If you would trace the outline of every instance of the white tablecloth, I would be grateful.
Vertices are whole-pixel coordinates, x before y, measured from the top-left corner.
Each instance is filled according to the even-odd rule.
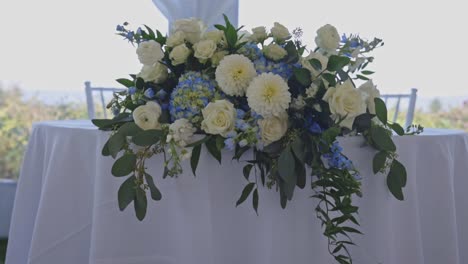
[[[149,201],[148,215],[142,223],[136,219],[132,206],[120,213],[117,203],[117,191],[124,178],[114,178],[110,173],[113,159],[101,156],[101,147],[108,138],[107,134],[94,128],[88,120],[35,123],[18,185],[7,255],[7,264],[239,264],[323,264],[334,263],[327,252],[322,230],[314,212],[316,201],[310,198],[311,190],[307,188],[296,192],[293,200],[284,211],[280,207],[278,193],[261,187],[259,216],[252,210],[250,200],[235,209],[235,202],[246,182],[242,175],[242,167],[226,157],[221,168],[207,153],[202,153],[197,179],[186,165],[186,173],[175,179],[161,179],[160,159],[154,159],[151,171],[163,194],[163,201],[157,202]],[[399,155],[408,172],[408,184],[404,190],[406,198],[404,202],[397,201],[388,193],[383,175],[372,175],[371,170],[373,150],[361,147],[362,139],[355,137],[342,139],[341,143],[364,177],[362,183],[364,198],[355,200],[360,207],[361,229],[366,235],[355,237],[356,247],[351,251],[356,263],[415,264],[465,264],[468,258],[468,136],[461,131],[429,130],[424,135],[396,138]]]

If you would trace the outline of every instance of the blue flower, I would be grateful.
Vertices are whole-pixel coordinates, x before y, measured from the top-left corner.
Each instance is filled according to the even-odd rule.
[[[271,72],[280,76],[287,81],[293,74],[293,68],[301,68],[300,64],[294,64],[294,65],[283,62],[277,62],[271,61],[262,56],[258,59],[254,61],[254,65],[256,70],[258,74]]]
[[[135,87],[132,87],[128,88],[128,92],[131,96],[132,95],[136,93],[136,88]]]
[[[136,34],[141,35],[142,29],[139,27],[136,32]]]
[[[127,32],[127,33],[125,37],[127,39],[130,41],[133,41],[134,36],[134,32],[131,31]]]
[[[237,136],[237,132],[236,131],[232,131],[230,132],[226,135],[228,139],[229,138],[233,138]]]
[[[257,44],[253,43],[248,43],[246,44],[238,50],[239,54],[241,54],[245,56],[251,60],[254,61],[258,59],[263,56],[262,51],[258,48]]]
[[[164,90],[163,89],[159,90],[156,94],[156,95],[160,100],[164,100],[166,98],[167,94],[168,93]]]
[[[154,90],[151,88],[147,89],[144,93],[144,95],[148,98],[152,99],[155,95]]]
[[[225,144],[225,148],[231,151],[235,149],[235,143],[234,139],[230,138],[226,138],[228,139],[225,139],[224,144]]]
[[[349,40],[348,39],[345,33],[344,32],[341,38],[341,43],[345,43]]]
[[[245,111],[241,109],[236,109],[237,118],[239,119],[243,119],[245,116]]]
[[[308,115],[306,118],[304,125],[305,128],[311,133],[319,134],[323,132],[323,130],[319,124],[313,119],[311,115]]]
[[[342,170],[354,170],[354,167],[351,161],[342,154],[343,149],[339,144],[338,142],[334,142],[330,148],[330,153],[324,154],[323,157],[328,160],[328,165],[331,167],[336,168]]]
[[[121,32],[125,31],[125,30],[124,26],[120,25],[117,25],[116,30],[117,31]]]

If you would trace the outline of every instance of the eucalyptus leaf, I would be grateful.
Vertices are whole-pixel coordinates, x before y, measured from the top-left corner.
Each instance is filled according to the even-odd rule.
[[[399,176],[397,174],[393,173],[389,173],[387,177],[387,185],[390,191],[396,199],[401,200],[401,201],[404,200],[404,197],[402,189],[402,183]]]
[[[137,219],[141,221],[145,218],[147,209],[147,199],[145,191],[138,187],[136,190],[136,198],[134,202],[134,207]]]
[[[120,133],[116,133],[110,137],[107,143],[109,153],[114,159],[117,155],[122,149],[126,142],[126,138],[121,134]]]
[[[128,175],[134,171],[136,163],[137,158],[135,154],[124,154],[123,156],[116,160],[112,167],[112,174],[117,177],[127,176]]]
[[[259,200],[258,189],[257,187],[254,191],[252,199],[252,204],[255,211],[258,216],[258,208]]]
[[[196,175],[196,170],[198,166],[201,150],[201,145],[196,145],[192,150],[191,160],[190,162],[192,171],[194,175],[195,177]]]
[[[248,197],[252,191],[255,185],[256,184],[252,182],[252,183],[247,184],[244,188],[240,197],[236,203],[236,207],[243,203]]]
[[[153,200],[158,201],[162,199],[162,195],[159,189],[155,185],[153,177],[147,173],[145,173],[145,179],[148,186],[150,190],[151,197]]]
[[[374,174],[376,174],[384,168],[388,156],[387,152],[383,151],[377,152],[373,159],[373,170]]]
[[[350,63],[350,58],[342,56],[332,55],[331,55],[328,61],[327,68],[328,71],[333,71],[331,72],[337,71],[341,69]]]
[[[252,168],[253,168],[253,165],[252,164],[248,164],[244,166],[243,169],[243,174],[245,179],[248,180],[249,180],[250,173]]]
[[[281,178],[285,181],[291,181],[294,176],[295,162],[293,154],[291,150],[291,148],[287,147],[281,153],[279,158],[278,159],[278,171]]]
[[[322,71],[322,66],[321,62],[317,59],[313,58],[315,59],[310,59],[309,62],[314,69],[319,72]]]
[[[163,132],[160,130],[150,129],[152,130],[144,130],[138,133],[132,137],[132,139],[133,143],[139,146],[150,146],[155,144],[158,143],[163,135]]]
[[[124,124],[119,128],[118,133],[124,136],[133,136],[143,131],[140,127],[139,127],[133,122],[128,122]]]
[[[216,138],[211,137],[210,139],[205,142],[205,146],[206,146],[209,153],[220,163],[221,163],[221,152],[218,148],[216,142],[217,141]]]
[[[371,133],[371,137],[374,142],[379,150],[384,150],[389,151],[391,152],[396,151],[396,147],[391,137],[385,128],[378,126],[373,126],[370,131]]]
[[[393,123],[389,125],[395,133],[396,133],[400,136],[403,136],[405,133],[404,129],[397,123]]]
[[[293,72],[294,76],[300,84],[306,87],[310,86],[311,82],[311,75],[310,71],[304,68],[293,68]]]
[[[118,202],[119,208],[122,212],[136,197],[136,193],[135,188],[136,187],[135,183],[136,179],[134,175],[133,175],[123,182],[118,191]]]
[[[388,116],[387,109],[384,101],[380,98],[376,97],[375,99],[374,97],[375,108],[376,114],[378,118],[383,124],[387,124],[387,120]]]
[[[101,154],[104,156],[109,156],[111,155],[109,149],[109,140],[107,140],[102,149]]]
[[[398,160],[394,159],[390,167],[390,170],[389,174],[393,174],[397,176],[398,177],[402,187],[404,187],[406,186],[407,178],[407,174],[406,169],[403,164],[401,164]]]

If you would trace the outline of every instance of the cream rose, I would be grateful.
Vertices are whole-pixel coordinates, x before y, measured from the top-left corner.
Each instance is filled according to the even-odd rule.
[[[329,24],[328,24],[324,26],[323,26],[317,30],[317,35],[315,39],[316,45],[320,48],[329,51],[334,51],[339,47],[340,37],[339,33],[335,27]]]
[[[371,79],[360,86],[358,89],[363,92],[366,96],[366,103],[370,114],[375,114],[375,104],[374,99],[380,97],[380,92],[373,83]]]
[[[266,28],[262,26],[258,27],[252,28],[252,35],[250,36],[250,40],[254,42],[260,43],[264,41],[268,36],[267,31],[266,33]]]
[[[156,63],[155,65],[144,65],[141,70],[139,74],[136,76],[140,77],[146,81],[146,82],[150,82],[161,83],[165,81],[168,75],[168,70],[166,66],[160,63]]]
[[[144,65],[154,65],[165,56],[161,48],[161,45],[155,41],[153,40],[149,40],[151,41],[147,41],[140,43],[136,51],[139,61]]]
[[[226,100],[219,100],[210,103],[202,110],[203,120],[201,124],[201,128],[208,134],[218,134],[226,137],[229,132],[233,131],[235,123],[236,112],[234,108],[233,104]]]
[[[144,130],[155,129],[159,129],[160,127],[159,119],[161,115],[161,108],[158,103],[157,103],[153,101],[149,101],[144,105],[142,105],[136,108],[133,113],[133,117],[135,124]]]
[[[211,40],[207,39],[209,40],[203,40],[195,44],[194,47],[195,52],[194,55],[200,62],[205,63],[208,59],[212,57],[217,48],[215,41]]]
[[[355,118],[360,115],[366,113],[366,105],[365,100],[366,95],[361,92],[361,90],[355,88],[350,80],[346,80],[343,84],[339,84],[335,87],[329,88],[325,94],[322,100],[329,102],[330,111],[334,116],[335,120],[345,118],[340,124],[343,128],[344,127],[351,129]]]
[[[287,55],[287,51],[279,45],[274,43],[272,43],[263,48],[263,52],[267,58],[271,59],[275,61],[278,61],[282,59]]]
[[[173,65],[177,65],[185,63],[187,59],[191,52],[189,48],[185,45],[187,44],[182,44],[177,46],[170,52],[169,57],[171,60]]]
[[[223,40],[224,36],[224,31],[218,30],[212,30],[214,31],[209,31],[204,34],[203,39],[206,40],[211,40],[215,42],[215,44],[217,44],[221,42]]]
[[[168,37],[166,41],[166,45],[169,47],[174,47],[184,43],[185,39],[185,35],[182,31],[178,31],[176,32],[175,32]]]
[[[287,39],[291,36],[288,29],[284,26],[281,24],[275,21],[274,26],[271,30],[271,33],[273,37],[277,40],[282,41]]]
[[[258,123],[260,129],[260,133],[262,141],[263,141],[265,146],[270,144],[282,138],[285,134],[288,128],[288,116],[286,112],[282,112],[279,116],[273,116],[259,120]]]
[[[181,19],[174,22],[173,25],[172,32],[176,32],[180,31],[184,33],[185,37],[186,40],[191,43],[194,44],[200,40],[203,34],[206,29],[206,26],[201,20],[193,18],[189,18],[191,19]]]

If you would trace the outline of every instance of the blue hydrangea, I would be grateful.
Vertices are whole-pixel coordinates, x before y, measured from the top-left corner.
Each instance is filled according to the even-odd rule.
[[[236,144],[233,138],[228,138],[224,140],[225,147],[226,149],[232,151],[235,149]]]
[[[264,73],[268,73],[270,72],[279,75],[284,79],[287,80],[292,76],[293,72],[293,68],[297,68],[301,66],[298,64],[290,64],[283,62],[276,62],[269,60],[262,56],[258,59],[254,61],[254,65],[256,70],[258,74]]]
[[[180,77],[178,84],[172,92],[170,98],[170,106],[169,106],[171,118],[173,121],[184,117],[194,124],[198,124],[202,121],[201,110],[210,102],[221,98],[221,94],[216,89],[216,82],[210,79],[209,77],[198,72],[189,71]]]
[[[257,44],[253,43],[248,43],[246,44],[238,50],[238,53],[243,55],[250,59],[250,60],[254,61],[262,57],[263,56],[262,51],[258,48]]]
[[[323,132],[323,130],[319,124],[318,124],[310,115],[306,117],[304,124],[304,126],[310,133],[319,134]]]
[[[343,149],[339,144],[338,142],[334,142],[331,147],[330,149],[330,153],[324,154],[323,156],[327,161],[329,166],[335,168],[342,170],[346,169],[347,170],[354,170],[354,167],[351,161],[346,157],[342,154]]]

